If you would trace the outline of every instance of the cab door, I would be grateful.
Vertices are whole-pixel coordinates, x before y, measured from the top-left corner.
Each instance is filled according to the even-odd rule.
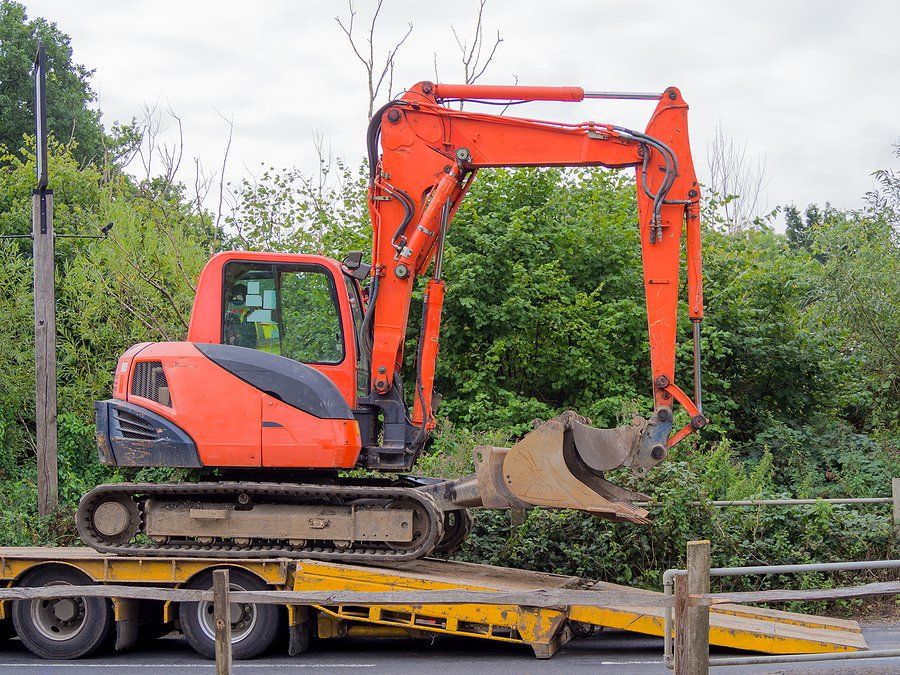
[[[321,372],[334,382],[349,406],[355,408],[357,395],[357,344],[354,312],[340,265],[331,259],[315,256],[301,256],[310,262],[237,260],[227,262],[223,267],[222,343],[261,350],[301,362]]]

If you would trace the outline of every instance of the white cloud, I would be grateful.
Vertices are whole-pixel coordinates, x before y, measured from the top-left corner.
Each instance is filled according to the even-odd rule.
[[[867,1],[853,3],[760,1],[754,3],[574,0],[552,3],[535,0],[489,0],[486,15],[487,30],[500,29],[505,39],[484,81],[511,83],[514,75],[527,84],[572,84],[607,90],[657,90],[677,84],[691,105],[691,131],[696,164],[702,173],[707,145],[719,120],[737,141],[746,141],[751,152],[766,156],[769,177],[768,204],[824,202],[855,208],[871,184],[870,172],[891,162],[891,146],[900,136],[896,113],[900,90],[897,73],[900,45],[893,32],[900,21],[900,3]],[[314,131],[325,135],[336,154],[352,158],[364,155],[366,99],[364,74],[333,17],[347,11],[344,2],[272,0],[252,4],[237,0],[204,1],[136,0],[118,2],[27,0],[29,16],[50,18],[72,37],[76,60],[96,70],[94,81],[106,122],[131,119],[145,102],[169,106],[183,118],[187,157],[199,155],[207,167],[220,164],[227,132],[219,113],[235,122],[229,177],[234,180],[260,163],[315,168]],[[460,80],[450,23],[464,34],[470,30],[478,0],[447,3],[387,0],[377,38],[386,46],[402,35],[411,20],[415,30],[400,54],[395,82],[405,84],[433,78],[433,51],[438,51],[443,81]],[[533,105],[525,114],[575,121],[594,119],[642,127],[652,108],[645,103],[597,103]],[[362,20],[371,10],[372,0],[357,0]]]

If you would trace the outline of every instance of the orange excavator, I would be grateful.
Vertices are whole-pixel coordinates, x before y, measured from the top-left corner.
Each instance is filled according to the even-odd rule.
[[[698,184],[689,147],[686,104],[676,87],[657,93],[589,92],[577,87],[453,85],[420,82],[376,112],[368,128],[369,206],[374,237],[370,264],[356,251],[341,262],[318,255],[230,251],[213,256],[200,275],[187,341],[136,344],[118,360],[112,398],[95,404],[100,461],[120,467],[185,467],[201,470],[199,482],[110,484],[97,487],[82,498],[77,521],[82,541],[98,550],[120,554],[169,555],[184,552],[222,558],[284,556],[347,561],[401,561],[451,549],[465,539],[470,522],[468,508],[576,508],[614,520],[645,522],[647,512],[632,503],[644,496],[607,482],[606,473],[621,466],[644,471],[663,461],[670,447],[707,423],[701,409],[699,327],[703,315]],[[452,481],[409,475],[435,426],[435,373],[445,284],[442,261],[451,222],[480,168],[523,166],[635,168],[655,410],[625,427],[601,430],[571,411],[543,423],[509,448],[475,447],[475,474]],[[532,101],[580,101],[584,99],[649,99],[659,101],[644,132],[604,123],[567,124],[452,109],[447,104],[463,100],[507,105]],[[675,383],[676,325],[683,230],[686,234],[687,300],[694,338],[694,400]],[[418,278],[427,276],[415,357],[415,382],[408,388],[401,375],[412,295]],[[345,472],[359,468],[394,474],[387,478],[351,478]],[[674,431],[674,402],[685,409],[689,423]]]

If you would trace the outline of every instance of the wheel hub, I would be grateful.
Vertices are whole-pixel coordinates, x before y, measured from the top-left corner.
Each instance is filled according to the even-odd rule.
[[[31,616],[33,625],[42,636],[51,640],[58,641],[70,640],[81,632],[85,628],[86,622],[85,602],[83,597],[70,598],[33,600],[31,604]],[[66,583],[49,584],[50,585],[70,585]]]
[[[68,622],[75,618],[78,610],[77,604],[72,598],[67,598],[59,600],[55,603],[54,612],[58,620],[64,622]]]
[[[257,613],[254,605],[247,603],[229,603],[228,615],[231,626],[231,635],[233,644],[240,642],[250,634],[257,622]],[[206,601],[197,603],[197,615],[202,632],[211,640],[215,640],[215,612],[213,603]],[[245,591],[246,589],[232,582],[229,586],[229,591]]]

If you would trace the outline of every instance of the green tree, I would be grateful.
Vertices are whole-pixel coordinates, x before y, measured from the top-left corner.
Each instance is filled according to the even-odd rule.
[[[795,249],[802,248],[807,248],[809,244],[809,230],[808,223],[801,215],[799,209],[795,206],[791,205],[784,208],[786,228],[785,232],[790,246]]]
[[[226,245],[237,249],[326,254],[339,258],[351,250],[370,251],[371,241],[366,186],[366,167],[362,164],[354,170],[341,160],[332,161],[320,151],[320,170],[313,176],[295,168],[283,169],[268,167],[258,177],[244,178],[236,188],[236,206],[224,220],[230,234]]]
[[[856,415],[862,428],[870,428],[873,422],[897,430],[900,423],[900,407],[896,404],[900,393],[900,240],[897,229],[886,219],[891,216],[890,207],[869,214],[844,214],[823,224],[814,231],[813,248],[822,260],[822,278],[816,294],[816,312],[825,319],[833,332],[841,336],[840,354],[845,363],[854,364],[868,381],[859,393]],[[877,419],[866,420],[867,413],[874,413]]]
[[[618,418],[647,404],[650,391],[643,292],[633,180],[609,171],[521,170],[486,171],[479,175],[451,227],[445,257],[445,275],[448,284],[437,385],[445,395],[444,410],[459,423],[482,428],[513,426],[523,429],[533,417],[545,417],[562,408],[576,408],[602,424],[615,424]]]
[[[34,392],[32,268],[28,247],[16,241],[0,241],[0,314],[5,320],[0,343],[0,469],[0,540],[7,544],[54,541],[71,542],[74,530],[71,518],[79,497],[98,482],[115,478],[115,473],[98,464],[93,429],[93,401],[109,396],[116,361],[123,351],[139,341],[185,339],[196,277],[206,260],[213,239],[210,214],[199,212],[185,199],[179,186],[155,179],[137,184],[123,175],[79,164],[69,146],[51,142],[49,162],[55,189],[55,228],[59,234],[96,234],[101,226],[113,221],[114,227],[107,240],[59,239],[57,245],[57,300],[60,482],[62,507],[58,521],[36,521],[36,479],[33,454]],[[0,152],[0,225],[7,230],[28,231],[34,164],[33,137],[19,153]]]
[[[70,39],[55,23],[42,18],[29,20],[24,5],[10,0],[0,0],[0,144],[13,149],[21,146],[25,135],[34,133],[34,104],[32,66],[39,39],[45,44],[47,63],[47,130],[65,143],[72,139],[78,144],[74,154],[79,163],[92,161],[97,162],[103,160],[104,132],[100,120],[100,111],[95,107],[96,95],[89,82],[93,72],[82,65],[74,62]]]

